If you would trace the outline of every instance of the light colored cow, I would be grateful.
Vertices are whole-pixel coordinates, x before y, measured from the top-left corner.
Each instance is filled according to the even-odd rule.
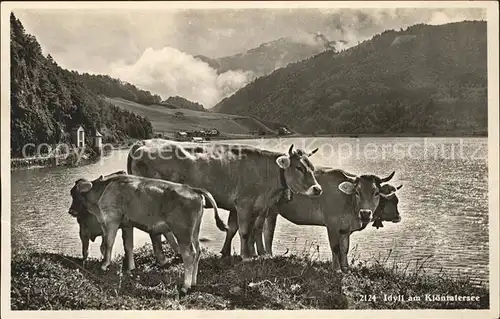
[[[317,149],[309,153],[299,149],[294,151],[292,145],[287,154],[264,150],[246,145],[232,144],[206,144],[184,143],[158,139],[139,141],[130,149],[127,167],[128,173],[141,176],[163,179],[187,184],[209,190],[221,208],[236,211],[238,216],[238,226],[241,239],[241,254],[244,260],[249,260],[252,256],[249,252],[253,225],[258,225],[262,228],[265,214],[269,208],[275,205],[288,190],[296,194],[302,194],[307,197],[316,197],[321,195],[322,188],[314,176],[314,167],[308,157],[315,153]]]
[[[82,259],[84,264],[88,257],[89,241],[94,242],[96,238],[102,236],[103,234],[101,226],[96,216],[90,213],[86,208],[82,207],[81,211],[70,210],[71,215],[76,218],[79,225],[79,235],[82,245]],[[166,265],[168,261],[162,251],[161,243],[156,240],[152,240],[153,251],[157,259],[158,264],[162,266]],[[163,234],[179,258],[179,248],[176,240],[171,231]],[[102,177],[105,179],[115,175],[126,175],[126,171],[119,171]],[[103,239],[99,248],[103,257],[105,253],[105,241]],[[123,231],[123,224],[119,226],[122,230],[122,237],[124,237],[125,232],[129,231],[130,224],[126,226],[125,231]],[[131,269],[126,266],[124,271],[129,272]]]
[[[85,209],[97,217],[102,229],[105,250],[101,270],[105,271],[110,265],[113,246],[117,231],[121,226],[124,238],[125,258],[129,269],[134,269],[133,250],[133,236],[132,227],[160,236],[171,231],[177,240],[185,269],[183,286],[180,293],[184,294],[197,282],[198,264],[200,256],[199,233],[205,199],[209,201],[214,209],[216,224],[220,230],[226,231],[227,227],[219,217],[217,204],[211,194],[206,190],[172,182],[123,174],[117,174],[107,178],[101,177],[93,181],[82,179],[77,180],[71,190],[72,202],[70,209],[70,214],[75,215]]]

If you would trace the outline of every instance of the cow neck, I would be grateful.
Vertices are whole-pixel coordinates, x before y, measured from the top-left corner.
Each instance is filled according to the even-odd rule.
[[[293,199],[293,195],[294,193],[288,186],[286,182],[285,175],[284,176],[285,171],[283,168],[279,168],[280,182],[282,194],[282,198],[281,198],[285,203],[290,201]]]
[[[349,195],[350,206],[351,206],[350,214],[355,214],[351,217],[354,217],[354,220],[356,220],[360,217],[356,216],[358,209],[356,202],[356,199],[354,194],[350,194],[352,195]],[[366,224],[365,224],[360,221],[359,222],[361,223],[361,227],[358,229],[356,230],[362,230],[368,225]],[[352,220],[350,223],[351,223],[352,226]]]

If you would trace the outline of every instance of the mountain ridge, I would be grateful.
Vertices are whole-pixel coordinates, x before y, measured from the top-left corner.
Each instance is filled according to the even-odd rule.
[[[326,44],[324,39],[316,40],[316,34],[313,39],[312,35],[309,44],[303,43],[290,37],[282,37],[272,41],[267,42],[243,52],[223,57],[213,58],[202,55],[196,55],[195,58],[206,63],[220,74],[230,71],[240,70],[253,72],[256,76],[260,76],[268,74],[278,68],[293,62],[299,61],[322,52],[331,48],[331,41]]]
[[[340,133],[430,133],[455,132],[459,134],[487,134],[487,106],[486,23],[481,21],[465,21],[435,26],[418,24],[399,31],[388,30],[356,46],[340,52],[327,51],[276,70],[269,75],[258,78],[232,95],[220,101],[213,109],[218,112],[252,116],[285,123],[300,132],[309,134]],[[406,36],[397,41],[397,36]]]

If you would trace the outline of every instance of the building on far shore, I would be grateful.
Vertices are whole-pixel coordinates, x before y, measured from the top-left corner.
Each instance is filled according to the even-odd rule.
[[[102,137],[103,137],[101,133],[96,129],[94,131],[93,137],[92,135],[93,141],[93,147],[97,150],[101,150],[102,146]]]
[[[71,132],[72,143],[75,145],[76,145],[77,148],[84,147],[85,143],[85,132],[84,128],[80,125],[75,127],[74,127]]]

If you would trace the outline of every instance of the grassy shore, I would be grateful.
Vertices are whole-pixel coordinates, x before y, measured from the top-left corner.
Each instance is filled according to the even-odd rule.
[[[270,258],[262,258],[246,263],[241,262],[239,257],[222,258],[204,249],[199,268],[198,285],[188,296],[179,298],[177,287],[183,272],[182,264],[173,258],[173,253],[167,246],[163,247],[171,261],[166,267],[160,268],[155,263],[150,243],[136,249],[135,259],[137,268],[132,277],[124,276],[121,271],[121,255],[115,259],[109,271],[105,273],[99,271],[99,261],[91,258],[84,269],[81,265],[81,260],[73,257],[27,250],[12,254],[11,300],[12,310],[46,309],[96,309],[122,310],[129,309],[143,310],[162,309],[210,309],[214,310],[231,309],[414,309],[418,308],[435,309],[478,308],[486,310],[489,306],[489,292],[487,288],[475,287],[466,279],[451,279],[444,276],[430,276],[423,274],[422,268],[410,272],[394,265],[390,267],[381,262],[369,265],[355,260],[349,273],[342,275],[332,272],[329,263],[298,256],[278,256]],[[426,294],[444,296],[479,296],[479,302],[455,301],[430,301],[425,298]],[[405,300],[385,301],[384,296],[403,296]],[[407,301],[410,296],[421,296],[421,301]]]

